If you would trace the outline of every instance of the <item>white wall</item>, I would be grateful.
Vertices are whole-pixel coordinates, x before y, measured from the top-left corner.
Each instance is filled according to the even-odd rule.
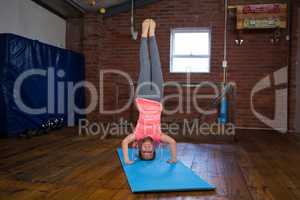
[[[0,33],[12,33],[32,39],[35,39],[45,43],[60,47],[65,47],[66,21],[47,10],[41,7],[32,1],[30,0],[0,0]]]

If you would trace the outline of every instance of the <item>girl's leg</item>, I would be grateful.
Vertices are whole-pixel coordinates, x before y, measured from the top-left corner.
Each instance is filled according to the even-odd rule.
[[[161,99],[163,95],[163,82],[164,84],[162,70],[160,59],[159,52],[155,36],[155,30],[156,26],[154,21],[152,19],[150,24],[149,39],[150,47],[151,67],[151,74],[152,82],[154,86],[154,89],[152,86],[152,90],[157,93],[158,100],[162,100]]]
[[[150,22],[150,20],[145,20],[143,23],[143,31],[141,40],[139,58],[140,56],[140,71],[138,79],[137,92],[137,96],[145,98],[151,92],[151,88],[150,84],[151,80],[151,76],[150,61],[148,47],[148,34]]]
[[[140,94],[144,94],[145,92],[143,91],[149,90],[151,89],[149,84],[145,84],[148,83],[151,81],[150,62],[148,50],[148,42],[147,38],[143,38],[141,39],[140,52],[140,71],[138,79],[138,87],[140,87],[138,91],[138,95]]]

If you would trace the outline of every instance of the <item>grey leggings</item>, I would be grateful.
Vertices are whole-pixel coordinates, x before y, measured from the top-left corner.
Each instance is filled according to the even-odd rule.
[[[141,40],[140,51],[140,71],[138,81],[137,93],[137,97],[140,97],[157,101],[161,101],[161,99],[163,95],[163,79],[162,70],[161,66],[159,53],[156,39],[153,35],[153,37],[149,37],[150,57],[149,59],[148,39],[146,38],[142,38]],[[150,60],[151,58],[151,62],[150,64]]]

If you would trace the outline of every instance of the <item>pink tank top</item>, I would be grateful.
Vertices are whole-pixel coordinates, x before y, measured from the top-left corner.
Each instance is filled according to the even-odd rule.
[[[136,98],[136,103],[139,113],[139,118],[136,126],[134,132],[136,139],[136,140],[140,140],[146,137],[151,137],[155,142],[159,142],[160,140],[161,128],[161,121],[160,123],[161,117],[162,107],[161,103],[156,101],[143,98]]]

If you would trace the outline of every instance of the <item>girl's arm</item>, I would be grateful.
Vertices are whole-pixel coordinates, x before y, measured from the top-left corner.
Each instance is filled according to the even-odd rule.
[[[134,141],[135,139],[135,135],[133,134],[131,134],[127,136],[122,142],[122,149],[124,160],[126,164],[131,164],[134,162],[130,160],[128,154],[128,144]]]
[[[161,134],[161,141],[165,143],[168,143],[170,146],[172,156],[171,160],[167,161],[171,163],[176,163],[177,159],[176,152],[176,141],[172,138],[169,136],[165,134]]]

